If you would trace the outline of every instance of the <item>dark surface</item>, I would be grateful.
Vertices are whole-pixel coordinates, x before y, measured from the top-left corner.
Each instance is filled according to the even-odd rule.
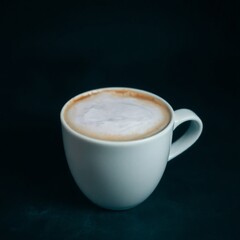
[[[239,163],[239,89],[236,82],[240,80],[239,41],[239,3],[235,1],[181,1],[173,0],[156,4],[149,1],[130,3],[126,1],[92,1],[62,2],[24,1],[14,2],[8,1],[0,7],[1,25],[1,65],[0,69],[1,87],[0,97],[1,103],[0,130],[1,137],[0,198],[0,239],[133,239],[239,239],[240,190]],[[165,174],[155,191],[145,202],[132,210],[115,212],[102,209],[92,204],[84,197],[75,184],[68,169],[62,145],[59,116],[60,109],[67,100],[80,92],[105,86],[124,86],[144,89],[162,96],[176,109],[184,107],[192,109],[203,119],[204,131],[198,142],[187,151],[168,164]]]

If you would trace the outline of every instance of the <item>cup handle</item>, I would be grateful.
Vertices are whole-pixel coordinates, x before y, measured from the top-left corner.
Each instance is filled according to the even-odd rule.
[[[193,111],[186,109],[179,109],[174,112],[174,128],[173,130],[181,124],[187,121],[191,121],[191,123],[188,129],[187,130],[179,139],[172,143],[169,156],[169,161],[171,160],[183,152],[191,146],[198,139],[201,134],[203,127],[202,121],[201,120]]]

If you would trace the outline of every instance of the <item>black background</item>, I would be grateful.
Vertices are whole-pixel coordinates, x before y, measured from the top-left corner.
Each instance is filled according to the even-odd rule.
[[[240,79],[239,62],[239,3],[235,1],[176,1],[79,1],[74,2],[66,1],[45,2],[41,1],[9,1],[1,2],[0,14],[1,24],[0,50],[1,108],[0,123],[1,145],[0,172],[0,239],[171,239],[239,239],[239,205],[240,197],[239,160],[239,89],[236,82]],[[162,96],[176,109],[184,107],[194,110],[204,122],[204,131],[197,143],[187,151],[168,164],[166,171],[160,183],[152,195],[143,203],[132,210],[115,212],[102,209],[89,202],[78,189],[70,174],[63,151],[59,115],[62,105],[70,98],[83,91],[110,86],[123,86],[143,89]]]

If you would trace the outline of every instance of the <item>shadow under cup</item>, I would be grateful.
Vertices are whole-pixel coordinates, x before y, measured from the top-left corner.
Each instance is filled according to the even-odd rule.
[[[141,90],[126,88],[105,88],[84,93],[77,96],[68,101],[62,109],[61,113],[62,133],[65,152],[68,164],[73,177],[80,189],[91,201],[100,206],[108,209],[117,210],[129,209],[143,202],[154,190],[158,184],[162,176],[170,156],[171,145],[175,119],[175,113],[167,102],[161,98],[153,94]],[[165,118],[166,122],[159,128],[149,135],[145,135],[140,138],[134,139],[102,139],[75,129],[66,117],[66,111],[79,101],[95,95],[102,91],[110,93],[122,94],[126,97],[140,98],[146,101],[150,101],[164,109]],[[193,132],[199,132],[190,145],[200,136],[201,128],[185,134],[186,140],[192,138]],[[184,143],[182,147],[174,146],[176,156],[188,147],[186,141],[181,141]],[[191,111],[187,110],[188,112],[184,114],[185,120],[192,120]],[[185,111],[178,110],[182,113]],[[189,115],[186,119],[187,114]]]

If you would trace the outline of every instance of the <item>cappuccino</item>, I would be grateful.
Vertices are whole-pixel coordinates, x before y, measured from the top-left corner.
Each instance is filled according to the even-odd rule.
[[[79,133],[87,136],[93,138],[110,141],[128,141],[146,138],[155,134],[164,129],[170,121],[171,117],[171,113],[166,104],[158,98],[141,92],[125,89],[107,89],[103,90],[98,90],[90,92],[84,95],[81,95],[69,101],[66,107],[64,114],[65,121],[66,121],[70,128]]]

